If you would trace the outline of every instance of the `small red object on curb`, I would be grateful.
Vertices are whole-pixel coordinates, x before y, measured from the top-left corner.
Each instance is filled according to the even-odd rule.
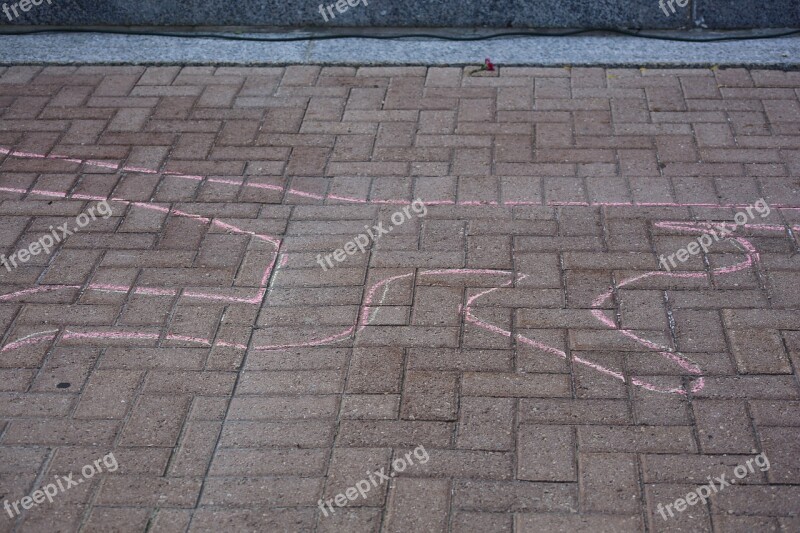
[[[485,61],[485,70],[490,71],[494,71],[495,69],[493,64],[490,59],[491,58],[486,58]]]

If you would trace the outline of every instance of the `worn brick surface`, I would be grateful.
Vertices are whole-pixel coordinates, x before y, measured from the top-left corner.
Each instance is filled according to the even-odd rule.
[[[1,531],[424,531],[428,532],[597,531],[797,531],[800,527],[800,382],[800,75],[741,69],[506,68],[474,75],[457,67],[29,67],[0,68],[0,252],[17,263],[0,269],[0,501],[16,502],[59,475],[75,474],[112,451],[119,464],[42,504],[0,519]],[[665,521],[658,510],[764,452],[770,469],[756,469],[705,501]],[[701,251],[695,241],[713,225],[734,222],[739,211],[749,225]],[[349,489],[383,468],[389,478],[362,497]],[[64,224],[73,233],[44,251],[34,243]],[[341,495],[349,503],[326,515],[318,503]],[[768,214],[745,210],[762,197],[771,208]],[[98,202],[108,199],[112,213],[98,216]],[[360,252],[353,240],[377,232]],[[674,253],[680,261],[668,270],[661,259]],[[426,205],[424,214],[409,206],[417,198]],[[414,452],[422,444],[428,457],[424,464]]]

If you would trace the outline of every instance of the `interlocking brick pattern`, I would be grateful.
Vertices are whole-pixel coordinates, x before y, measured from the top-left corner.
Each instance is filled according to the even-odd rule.
[[[499,531],[800,531],[800,319],[800,73],[736,69],[678,70],[505,68],[473,76],[459,68],[369,68],[290,66],[284,68],[178,67],[0,67],[0,243],[6,256],[87,209],[92,202],[109,197],[114,216],[88,225],[53,251],[0,276],[0,500],[13,500],[114,450],[120,466],[13,520],[2,514],[0,531]],[[737,210],[763,197],[772,212],[668,274],[658,272],[658,256],[673,253],[695,239],[705,220],[730,221]],[[666,522],[654,511],[761,451],[771,459],[770,471],[759,472]],[[428,204],[428,216],[413,219],[327,272],[315,262],[416,198]],[[326,518],[317,505],[422,444],[431,457]]]

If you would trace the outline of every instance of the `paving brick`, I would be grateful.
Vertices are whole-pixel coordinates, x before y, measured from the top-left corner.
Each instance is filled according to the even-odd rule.
[[[342,401],[341,417],[345,419],[358,419],[365,420],[369,419],[378,420],[388,420],[398,418],[400,400],[399,395],[387,395],[345,395]]]
[[[118,467],[112,473],[101,460],[99,465],[103,471],[103,475],[160,475],[166,467],[169,457],[170,450],[166,448],[124,448],[118,447],[113,450],[114,457],[117,461]],[[72,472],[78,473],[82,467],[106,456],[109,451],[101,446],[82,446],[80,447],[61,447],[57,450],[49,467],[49,472],[53,474],[68,474]],[[113,468],[113,461],[110,467]]]
[[[587,514],[578,516],[572,515],[544,514],[535,514],[521,513],[515,515],[514,530],[527,533],[546,530],[584,532],[594,531],[601,532],[627,532],[640,531],[643,527],[640,515],[619,515]]]
[[[199,496],[201,485],[200,478],[150,478],[142,476],[109,476],[104,482],[98,496],[98,503],[102,505],[126,505],[136,507],[149,507],[157,505],[162,507],[189,508],[193,506]]]
[[[517,466],[516,479],[535,481],[576,481],[576,463],[574,451],[575,438],[573,429],[565,426],[547,426],[523,425],[518,429],[517,442]]]
[[[706,379],[706,387],[697,394],[701,397],[714,398],[738,398],[767,399],[797,399],[800,393],[795,382],[785,376],[772,376],[768,376],[716,377],[710,377]]]
[[[168,447],[175,446],[189,407],[189,399],[185,397],[167,396],[162,397],[145,395],[140,398],[125,426],[120,438],[120,444],[127,446],[161,446]]]
[[[23,529],[36,530],[48,529],[56,527],[70,527],[77,530],[80,526],[83,518],[83,514],[86,509],[86,505],[71,505],[65,504],[57,507],[46,507],[39,509],[39,513],[30,514],[24,518],[21,526]]]
[[[145,509],[127,509],[95,506],[92,511],[84,527],[85,531],[106,531],[110,528],[120,523],[124,523],[131,528],[143,529],[147,526],[150,513]]]
[[[222,432],[219,445],[229,447],[258,447],[275,446],[308,448],[329,446],[333,439],[333,426],[317,420],[308,422],[296,421],[267,422],[263,421],[234,421],[228,422]]]
[[[578,460],[579,478],[584,496],[583,503],[583,509],[590,512],[605,512],[623,514],[636,514],[641,504],[641,499],[638,478],[638,466],[635,456],[631,454],[615,453],[613,454],[580,454]]]
[[[199,372],[177,371],[155,371],[148,374],[143,390],[148,393],[159,393],[163,392],[193,394],[223,394],[228,393],[232,390],[235,379],[235,374],[224,372]]]
[[[119,429],[119,422],[110,420],[75,420],[65,418],[55,419],[14,420],[5,431],[2,442],[4,445],[11,444],[46,445],[110,445]]]
[[[408,371],[405,376],[403,387],[401,409],[400,413],[402,418],[412,420],[456,420],[457,407],[458,375],[454,373],[415,371]]]
[[[796,484],[800,473],[800,464],[797,453],[797,428],[787,427],[785,428],[761,428],[759,432],[764,454],[769,460],[769,470],[763,462],[757,464],[757,471],[765,471],[770,483],[777,483]]]
[[[780,519],[770,517],[742,516],[714,515],[714,521],[719,527],[729,531],[746,530],[780,531],[779,523]]]
[[[712,509],[722,514],[744,514],[753,509],[758,509],[761,514],[776,516],[793,516],[800,493],[797,486],[786,485],[780,486],[748,486],[741,485],[733,487],[729,487],[724,491],[720,491],[712,505]]]
[[[347,378],[347,393],[399,393],[401,384],[403,361],[403,355],[402,350],[394,349],[360,349],[354,349]]]
[[[511,479],[513,475],[513,454],[509,453],[463,450],[424,450],[428,455],[428,460],[423,453],[421,458],[410,450],[406,451],[401,449],[394,453],[393,467],[396,462],[406,462],[406,467],[402,472],[396,471],[398,477],[434,477],[500,479],[504,480]]]
[[[397,479],[389,491],[386,515],[386,531],[406,531],[410,530],[441,531],[447,531],[449,481],[436,479],[415,479]],[[421,504],[428,510],[423,514],[414,512]]]
[[[510,533],[513,529],[513,521],[512,516],[503,514],[495,513],[465,512],[459,512],[453,518],[453,527],[459,531],[468,532],[493,531],[500,533]]]
[[[260,503],[272,507],[310,506],[315,504],[321,493],[322,480],[317,478],[280,477],[278,478],[247,478],[241,479],[219,478],[210,478],[205,485],[201,502],[205,505],[231,507],[250,507]]]
[[[567,483],[463,480],[455,482],[453,492],[453,506],[459,509],[476,510],[505,513],[511,512],[551,511],[559,512],[575,512],[577,508],[577,484]]]
[[[509,398],[465,397],[461,399],[460,407],[458,431],[456,442],[457,447],[480,450],[490,450],[507,451],[512,449],[513,443],[514,410],[515,404],[514,400]]]
[[[737,465],[746,463],[753,455],[730,455],[726,454],[718,455],[676,454],[647,454],[642,456],[642,463],[643,481],[647,483],[687,483],[702,484],[708,482],[708,476],[716,477],[725,474],[729,477],[733,477],[732,471]],[[748,475],[742,482],[759,484],[764,482],[766,476],[760,472],[760,468],[754,466],[755,472]]]
[[[209,473],[216,476],[249,476],[298,475],[313,475],[322,473],[328,456],[320,449],[309,449],[305,450],[291,449],[278,449],[228,448],[219,450],[214,457]]]
[[[337,448],[332,456],[325,488],[323,492],[323,499],[335,498],[336,494],[343,493],[349,488],[355,486],[361,479],[368,479],[368,474],[382,471],[388,471],[391,459],[391,450],[386,448]],[[374,506],[383,504],[388,487],[385,483],[380,482],[377,486],[373,485],[365,496],[349,503],[349,507]],[[334,515],[341,510],[334,506]]]
[[[124,417],[131,407],[136,389],[140,386],[144,372],[123,370],[95,370],[90,376],[74,414],[78,418],[113,418],[120,419]]]
[[[762,329],[757,331],[751,330],[728,330],[728,334],[731,344],[731,350],[736,360],[739,374],[788,374],[792,372],[779,332],[771,329]]]
[[[336,398],[332,396],[277,396],[275,397],[237,397],[232,400],[228,414],[229,420],[296,419],[323,419],[336,417],[337,405]]]
[[[518,418],[521,424],[526,422],[543,424],[548,423],[563,424],[578,423],[582,425],[595,424],[626,424],[631,418],[630,409],[625,400],[582,400],[560,399],[521,399],[519,406]]]
[[[637,394],[638,397],[632,404],[635,416],[635,419],[638,424],[658,424],[684,426],[691,423],[690,405],[683,398],[662,398],[661,395],[645,394]],[[672,384],[677,386],[677,381]]]
[[[294,370],[290,371],[251,371],[244,373],[237,387],[237,392],[241,394],[327,394],[340,392],[343,384],[341,372],[337,371],[304,371]]]
[[[452,424],[445,422],[421,421],[362,421],[349,420],[341,421],[337,441],[344,446],[358,447],[373,446],[405,446],[448,447],[451,441]]]
[[[726,351],[726,345],[723,334],[723,330],[717,311],[675,310],[674,317],[676,324],[678,348],[683,351]]]
[[[454,347],[458,345],[458,328],[453,327],[387,326],[368,326],[361,331],[356,340],[356,344],[363,347],[378,346],[390,346],[395,345],[403,339],[409,347]]]
[[[756,443],[744,402],[732,402],[728,400],[698,400],[692,404],[698,431],[698,439],[702,450],[706,453],[746,453],[756,448]]]
[[[578,427],[578,446],[580,450],[602,452],[606,451],[611,452],[622,449],[635,452],[659,452],[663,453],[676,452],[691,453],[698,450],[690,427],[670,426],[604,426]]]
[[[57,395],[34,393],[1,393],[0,398],[2,401],[2,406],[0,406],[0,416],[8,418],[23,417],[21,418],[62,417],[67,416],[75,399],[65,395]]]
[[[108,126],[109,131],[132,132],[142,131],[152,111],[146,108],[136,109],[138,108],[119,109],[114,119]]]
[[[582,330],[570,330],[570,349],[584,351],[639,351],[641,348],[641,344],[626,336],[622,337],[614,332],[610,331]],[[667,346],[669,343],[665,334],[661,331],[640,331],[636,334],[662,346]],[[724,347],[717,347],[717,351],[725,350]],[[687,352],[692,349],[684,348]]]
[[[381,517],[381,510],[374,508],[342,508],[334,515],[321,521],[318,526],[318,531],[322,532],[331,533],[342,530],[365,531],[375,531],[380,527]]]
[[[507,350],[466,350],[442,348],[410,348],[408,352],[407,364],[409,369],[479,371],[499,371],[510,370],[512,353]]]
[[[189,414],[189,418],[193,420],[222,420],[225,416],[229,403],[227,398],[223,397],[208,397],[198,396],[193,399],[192,407]]]
[[[798,402],[784,401],[779,402],[767,400],[753,400],[748,402],[751,415],[754,423],[757,427],[768,426],[796,426],[800,425],[800,412],[795,409],[799,406]]]
[[[467,372],[463,374],[461,393],[467,395],[492,395],[502,397],[566,397],[570,396],[569,384],[565,376],[556,374],[535,374],[484,372]]]
[[[222,530],[233,530],[267,528],[274,530],[290,530],[295,528],[310,529],[314,526],[314,515],[311,509],[281,509],[274,509],[257,511],[249,509],[226,510],[222,511],[211,509],[202,509],[195,511],[189,531],[196,532],[210,532]]]

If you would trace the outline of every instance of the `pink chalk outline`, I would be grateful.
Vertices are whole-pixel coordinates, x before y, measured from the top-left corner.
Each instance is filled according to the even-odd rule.
[[[188,218],[222,228],[232,233],[249,235],[273,246],[272,258],[266,267],[256,292],[250,297],[233,296],[212,292],[152,287],[133,287],[94,283],[87,286],[86,290],[154,296],[174,296],[239,304],[260,305],[267,294],[269,278],[287,263],[288,255],[279,253],[282,239],[245,230],[218,220],[145,202],[133,202],[120,198],[73,194],[51,191],[0,187],[0,192],[41,195],[47,197],[96,201],[107,200]],[[126,172],[162,175],[187,180],[266,189],[317,200],[334,200],[365,204],[407,204],[407,200],[369,200],[328,194],[324,196],[275,185],[189,175],[168,171],[164,172],[94,160],[84,160],[53,154],[47,155],[16,151],[0,147],[0,155],[25,159],[50,159]],[[472,275],[508,277],[504,283],[480,292],[469,298],[463,311],[464,320],[490,332],[510,338],[566,360],[568,355],[563,351],[480,320],[473,313],[473,304],[481,297],[525,279],[528,275],[502,270],[480,269],[418,270],[418,276],[447,276]],[[374,284],[368,291],[355,324],[334,335],[294,344],[251,346],[252,350],[270,350],[327,345],[348,338],[367,327],[376,315],[368,316],[373,307],[377,313],[392,282],[414,276],[414,272],[388,278]],[[591,314],[607,327],[670,360],[691,375],[698,376],[690,390],[695,393],[705,386],[700,367],[684,355],[639,336],[633,331],[622,329],[603,313],[602,307],[613,295],[613,287],[593,300]],[[140,333],[121,331],[71,331],[64,329],[33,333],[4,345],[0,353],[59,338],[65,340],[76,338],[99,339],[136,339],[157,341],[162,337],[156,333]],[[748,206],[736,204],[623,203],[615,202],[549,202],[550,206],[574,205],[660,207],[715,207],[744,208]],[[722,275],[746,269],[760,260],[755,247],[745,238],[735,237],[746,251],[746,260],[734,265],[712,270],[712,274]],[[80,285],[50,285],[33,287],[0,296],[0,301],[17,301],[29,295],[69,289],[81,289]],[[708,275],[704,272],[675,272],[653,271],[618,282],[617,289],[650,277],[701,278]],[[710,223],[661,221],[654,226],[681,232],[703,234],[714,228]],[[162,339],[247,350],[247,345],[218,340],[167,334]],[[603,366],[573,355],[571,361],[585,366],[624,382],[629,380],[624,375]],[[426,205],[542,205],[537,202],[460,202],[440,200],[427,202]],[[686,395],[687,391],[681,388],[665,388],[631,377],[630,383],[650,391]],[[782,225],[747,225],[744,227],[772,231],[786,231]],[[379,288],[385,289],[381,301],[372,305]],[[796,209],[800,207],[785,205],[771,205],[777,208]]]

